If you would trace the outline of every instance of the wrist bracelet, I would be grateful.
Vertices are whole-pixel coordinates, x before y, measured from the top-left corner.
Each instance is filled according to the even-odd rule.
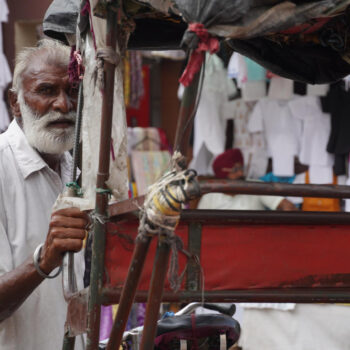
[[[41,244],[39,244],[35,250],[33,256],[33,263],[35,268],[39,275],[43,277],[43,278],[52,279],[58,276],[60,273],[62,269],[62,265],[60,266],[58,272],[53,275],[48,275],[41,270],[39,266],[41,252],[44,245],[43,243]]]

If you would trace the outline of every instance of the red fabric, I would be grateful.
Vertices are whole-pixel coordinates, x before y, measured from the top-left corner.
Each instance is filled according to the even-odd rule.
[[[212,165],[216,178],[223,178],[221,179],[227,178],[228,174],[228,172],[227,171],[223,171],[224,168],[230,168],[234,167],[235,164],[239,163],[243,165],[244,164],[243,157],[241,150],[237,148],[233,148],[228,150],[216,157]]]
[[[189,61],[185,70],[179,80],[179,82],[185,86],[189,86],[191,83],[195,75],[200,69],[202,64],[205,57],[204,52],[208,51],[212,54],[219,50],[219,42],[217,38],[211,36],[206,29],[203,24],[199,23],[191,23],[188,28],[188,30],[193,32],[197,35],[199,39],[199,43],[197,47],[191,54]]]
[[[206,291],[218,291],[263,288],[281,288],[304,287],[323,288],[350,287],[350,265],[349,252],[350,238],[348,225],[292,225],[276,224],[256,225],[244,223],[230,225],[203,225],[201,244],[200,264],[203,270]],[[120,222],[114,224],[117,228],[109,229],[107,236],[105,260],[106,276],[108,276],[105,286],[123,287],[132,257],[134,245],[132,240],[136,238],[138,231],[138,222]],[[138,290],[147,291],[149,287],[157,245],[157,239],[153,238],[143,269]],[[184,243],[185,249],[188,249],[188,226],[180,223],[176,229],[176,235],[180,236]],[[179,254],[179,267],[182,271],[187,261],[186,256]],[[169,284],[166,280],[165,290],[170,291]],[[180,289],[184,290],[185,280]]]

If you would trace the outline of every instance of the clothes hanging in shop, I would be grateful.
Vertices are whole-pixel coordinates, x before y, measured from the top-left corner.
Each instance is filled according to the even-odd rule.
[[[228,67],[228,77],[236,79],[238,86],[241,89],[243,101],[255,101],[266,96],[266,69],[261,66],[252,60],[237,53],[234,53],[231,57]]]
[[[254,108],[249,120],[248,126],[249,132],[264,132],[268,147],[269,156],[271,156],[273,161],[273,173],[277,176],[294,176],[294,156],[298,155],[301,132],[301,125],[300,121],[292,117],[290,110],[288,106],[288,101],[264,98],[257,103]]]
[[[339,82],[331,85],[327,96],[321,99],[323,111],[331,114],[331,131],[327,147],[328,152],[335,154],[335,159],[334,170],[336,175],[342,175],[346,173],[346,158],[350,151],[350,117],[349,119],[350,111],[350,91],[346,91],[344,81]]]
[[[228,97],[234,94],[236,90],[232,80],[227,77],[227,72],[221,59],[216,55],[207,55],[206,59],[205,74],[202,91],[194,123],[194,135],[193,158],[189,166],[196,170],[199,174],[204,175],[212,174],[211,161],[215,156],[223,152],[225,148],[225,140],[226,120],[232,118],[233,110],[231,107],[232,102]]]
[[[284,78],[277,76],[273,76],[270,81],[270,84],[268,93],[268,97],[272,99],[291,99],[293,96],[294,85],[292,80]]]
[[[327,144],[331,129],[331,119],[330,114],[323,113],[320,100],[317,96],[306,96],[291,100],[288,104],[293,117],[302,122],[301,148],[298,156],[301,163],[307,165],[315,165],[329,167],[333,166],[334,162],[334,157],[326,150]]]
[[[248,127],[249,118],[255,104],[254,102],[246,102],[242,99],[237,99],[230,104],[230,108],[232,109],[232,117],[234,121],[234,133],[233,140],[234,138],[233,148],[239,148],[242,152],[244,157],[245,171],[246,177],[250,179],[256,179],[265,174],[268,163],[267,148],[265,138],[263,132],[255,132],[253,133],[249,132]]]

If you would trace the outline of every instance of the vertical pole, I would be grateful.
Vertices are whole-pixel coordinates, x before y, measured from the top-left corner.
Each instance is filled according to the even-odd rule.
[[[90,287],[90,292],[88,310],[87,350],[98,350],[100,319],[100,298],[103,281],[105,240],[106,230],[106,223],[96,220],[94,221],[94,232],[92,248],[92,257]],[[113,104],[115,66],[111,63],[104,61],[104,75],[105,87],[103,93],[100,140],[99,163],[96,187],[99,189],[108,189],[105,184],[109,177],[110,153],[111,135]],[[107,24],[106,45],[116,50],[117,26],[117,16],[114,10],[110,9],[107,12]],[[107,217],[108,193],[103,191],[96,191],[96,202],[95,213],[100,216]]]
[[[190,86],[185,87],[181,103],[175,138],[174,146],[174,150],[180,151],[182,155],[186,156],[188,146],[194,118],[193,113],[195,113],[196,101],[197,94],[201,71],[199,71],[194,77],[192,82]]]
[[[192,292],[201,290],[201,272],[200,267],[198,264],[200,260],[201,248],[202,224],[197,222],[190,222],[188,226],[188,251],[199,259],[199,261],[195,261],[194,259],[190,259],[187,264],[186,290]]]
[[[151,239],[151,237],[146,237],[143,239],[137,241],[133,254],[132,261],[129,268],[127,278],[122,291],[116,316],[106,350],[112,350],[119,349],[128,318],[135,296],[137,287],[144,264]]]
[[[152,350],[154,347],[154,341],[156,334],[157,322],[159,315],[159,311],[164,289],[164,285],[167,272],[170,252],[170,246],[161,236],[159,239],[152,275],[150,288],[148,296],[144,326],[142,337],[140,350]]]

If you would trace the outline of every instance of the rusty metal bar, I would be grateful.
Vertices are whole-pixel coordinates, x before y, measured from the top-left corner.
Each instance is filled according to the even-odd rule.
[[[204,291],[204,298],[205,302],[279,302],[283,303],[287,302],[304,303],[350,303],[350,288],[277,288],[275,289],[262,289],[240,290],[214,291]],[[174,292],[165,291],[162,298],[162,302],[174,302],[185,303],[197,301],[202,301],[202,292],[198,291],[190,292],[191,291],[172,293]],[[115,288],[105,288],[102,295],[104,304],[114,304],[118,303],[120,297],[121,289]],[[147,299],[147,291],[138,291],[135,297],[135,302],[145,302]]]
[[[195,223],[207,225],[238,225],[242,224],[246,225],[265,224],[263,225],[272,224],[283,225],[283,224],[306,225],[350,225],[350,213],[338,212],[312,212],[292,211],[288,212],[284,211],[275,211],[231,210],[196,210],[183,210],[180,216],[180,223]],[[127,220],[134,223],[138,222],[137,217],[129,214],[125,214],[114,217],[112,221],[123,221]]]
[[[336,185],[325,185],[295,184],[270,183],[234,180],[208,180],[206,181],[200,181],[201,194],[215,192],[235,194],[266,195],[308,197],[341,198],[350,198],[350,186]]]
[[[96,214],[102,217],[107,217],[108,201],[108,196],[106,182],[109,177],[111,134],[113,107],[115,65],[106,61],[104,63],[104,74],[105,86],[103,93],[100,140],[99,163],[96,186],[100,190],[96,192],[96,205],[95,210]],[[104,269],[104,257],[106,229],[106,224],[99,220],[95,220],[94,225],[94,232],[92,250],[92,257],[89,300],[88,309],[87,350],[95,350],[98,348],[99,338],[100,316],[100,292],[102,288]],[[111,8],[107,13],[107,24],[106,45],[110,47],[114,50],[116,49],[117,27],[117,13]]]
[[[197,94],[200,77],[201,73],[199,71],[194,77],[192,82],[190,86],[185,87],[181,103],[178,120],[174,144],[174,151],[180,151],[185,157],[189,143],[189,139],[192,128],[194,117],[193,113],[195,113]]]
[[[350,225],[350,213],[345,213],[341,212],[337,213],[329,212],[322,212],[274,211],[254,211],[232,210],[182,210],[180,223],[186,223],[195,222],[209,225],[218,225],[249,224],[253,225],[260,224],[276,224],[281,225],[285,224],[292,225]]]
[[[326,185],[292,184],[270,183],[243,181],[225,180],[209,180],[205,181],[200,181],[201,194],[216,192],[235,194],[266,195],[284,196],[338,198],[350,198],[350,186],[336,185]],[[144,196],[140,196],[135,198],[122,201],[118,203],[113,203],[109,206],[108,210],[111,217],[124,214],[133,211],[137,211],[144,201]]]
[[[200,290],[201,286],[201,272],[199,264],[201,253],[202,224],[198,222],[190,222],[188,229],[188,250],[193,256],[197,257],[198,261],[196,261],[193,259],[189,259],[187,263],[186,282],[186,290],[191,291],[196,291]]]
[[[153,268],[149,292],[148,294],[146,312],[140,350],[148,350],[153,349],[155,336],[156,335],[157,321],[159,317],[159,311],[163,293],[164,291],[164,285],[167,272],[169,256],[170,254],[170,245],[160,237]]]
[[[110,204],[108,208],[108,212],[110,217],[114,217],[120,215],[121,215],[135,211],[138,211],[139,209],[143,204],[145,199],[145,195],[144,195],[118,202],[112,203]]]
[[[148,250],[151,241],[151,237],[147,237],[143,240],[138,240],[133,253],[132,261],[129,267],[127,278],[123,287],[118,309],[106,350],[110,350],[119,349],[128,318],[136,292],[137,287],[142,271]]]

